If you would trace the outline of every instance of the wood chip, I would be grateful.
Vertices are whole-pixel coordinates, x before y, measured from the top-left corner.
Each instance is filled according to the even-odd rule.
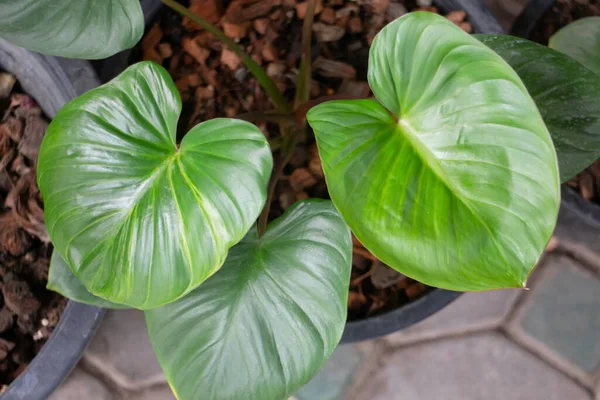
[[[360,18],[358,17],[354,17],[349,20],[348,25],[348,30],[352,33],[356,34],[362,32],[363,30],[362,22]]]
[[[160,43],[158,46],[158,52],[163,59],[169,58],[173,55],[173,51],[170,43]]]
[[[376,262],[373,267],[373,272],[370,277],[372,283],[376,288],[380,289],[384,289],[395,285],[403,279],[406,279],[406,277],[397,271],[384,264],[380,262]]]
[[[13,212],[6,212],[0,215],[0,227],[3,227],[0,231],[0,254],[7,253],[14,257],[19,257],[26,253],[29,249],[32,243],[30,237],[22,230],[17,218]]]
[[[323,22],[329,24],[334,24],[336,21],[336,16],[335,12],[332,8],[326,7],[321,14],[319,19]]]
[[[19,152],[24,155],[33,162],[37,162],[37,160],[39,149],[46,131],[48,127],[48,123],[44,120],[36,116],[30,116],[25,121],[23,136],[18,147]]]
[[[382,14],[386,12],[390,4],[390,0],[371,0],[369,3],[373,9],[374,14],[375,13]]]
[[[143,59],[148,61],[152,61],[158,63],[162,63],[162,57],[158,52],[156,48],[163,36],[162,29],[158,24],[154,24],[142,40]]]
[[[357,311],[361,309],[368,301],[368,299],[364,295],[354,291],[349,291],[348,302],[348,309],[352,311]]]
[[[331,42],[336,41],[342,38],[345,34],[345,30],[343,27],[336,25],[329,25],[319,22],[313,23],[313,31],[316,37],[319,42]]]
[[[253,21],[253,26],[255,31],[256,30],[260,35],[265,35],[270,28],[271,28],[269,19],[264,18],[262,19],[257,19]]]
[[[212,24],[218,23],[222,16],[221,4],[221,0],[191,0],[189,10],[203,19]],[[186,30],[190,31],[202,29],[201,27],[191,20],[186,17],[182,20],[182,24]]]
[[[273,8],[281,4],[281,0],[233,0],[225,13],[224,20],[231,23],[240,23],[253,20],[268,15]]]
[[[0,73],[0,99],[5,99],[9,98],[13,88],[16,82],[16,78],[12,75],[8,73]]]
[[[458,25],[459,23],[464,21],[466,17],[466,12],[461,10],[459,11],[453,11],[449,13],[446,17],[448,20]]]
[[[282,76],[286,70],[286,66],[284,64],[277,62],[273,62],[269,64],[268,64],[266,69],[267,75],[273,78],[278,78]]]
[[[222,64],[226,65],[228,68],[234,71],[241,65],[241,59],[232,51],[226,48],[224,48],[221,54],[221,58],[220,59]]]
[[[320,179],[324,179],[324,175],[321,161],[316,144],[313,143],[310,148],[310,154],[309,169],[312,174]]]
[[[246,37],[248,35],[248,31],[251,26],[251,22],[234,23],[228,22],[223,22],[222,27],[225,34],[231,38],[235,40],[239,40]]]
[[[31,315],[39,309],[41,304],[33,294],[27,282],[18,280],[12,280],[2,285],[2,292],[6,306],[13,312],[19,315]]]
[[[309,1],[305,1],[303,2],[297,3],[295,7],[296,11],[296,14],[299,19],[303,20],[305,19],[308,7]],[[319,15],[323,10],[323,5],[322,0],[317,0],[315,8],[315,12],[314,15]]]
[[[277,60],[278,58],[277,50],[273,44],[269,43],[262,48],[261,54],[264,59],[265,60],[270,62],[273,61]]]
[[[355,68],[348,64],[341,62],[319,57],[314,63],[314,67],[318,74],[324,77],[338,78],[355,79],[356,77],[356,72]]]
[[[202,66],[206,66],[206,61],[210,55],[210,50],[204,47],[194,38],[185,37],[182,41],[182,47],[184,51],[190,55]]]
[[[298,192],[302,191],[306,188],[313,186],[317,183],[317,181],[307,168],[299,168],[295,170],[289,178],[289,182],[294,192]]]

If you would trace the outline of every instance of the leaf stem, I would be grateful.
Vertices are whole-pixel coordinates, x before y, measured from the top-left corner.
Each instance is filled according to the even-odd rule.
[[[222,42],[240,58],[260,83],[267,93],[278,110],[285,114],[291,114],[291,109],[287,101],[272,79],[266,73],[259,64],[254,61],[238,44],[226,35],[222,31],[195,14],[174,0],[159,0],[165,5],[183,16],[188,18],[212,34]]]
[[[312,44],[312,28],[314,19],[314,15],[316,8],[317,0],[310,0],[308,4],[302,31],[301,58],[301,62],[299,70],[294,107],[295,108],[306,102],[310,99],[310,95],[312,64],[311,50]]]
[[[258,219],[257,226],[258,237],[260,238],[266,230],[267,226],[271,203],[272,202],[276,186],[281,176],[286,165],[292,157],[295,148],[298,129],[295,129],[289,126],[280,126],[283,141],[278,161],[273,170],[268,187],[266,203]],[[299,130],[305,129],[304,127]]]

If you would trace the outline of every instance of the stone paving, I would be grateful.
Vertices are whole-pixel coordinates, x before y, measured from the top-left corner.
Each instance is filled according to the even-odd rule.
[[[575,259],[562,245],[557,250],[546,255],[529,280],[529,290],[507,290],[465,294],[437,314],[409,328],[374,341],[340,346],[324,369],[295,396],[297,400],[425,400],[441,398],[452,400],[506,399],[517,400],[600,400],[600,276],[597,269]],[[135,310],[108,311],[101,328],[76,369],[49,400],[174,400],[153,352],[145,328],[143,313]]]

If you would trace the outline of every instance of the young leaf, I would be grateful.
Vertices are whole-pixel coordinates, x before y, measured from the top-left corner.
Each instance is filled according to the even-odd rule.
[[[600,75],[600,17],[595,16],[580,19],[569,24],[558,31],[549,39],[549,47],[568,55],[595,73]]]
[[[120,309],[127,307],[119,304],[112,303],[91,294],[83,285],[58,253],[54,251],[51,258],[47,287],[48,289],[59,293],[66,298],[82,303],[105,308]]]
[[[175,140],[177,122],[181,109],[179,94],[167,71],[154,63],[144,62],[132,66],[110,83],[88,92],[63,107],[50,125],[41,147],[38,163],[38,184],[43,195],[47,228],[55,246],[90,293],[112,302],[142,309],[158,307],[182,296],[200,284],[221,266],[229,248],[241,240],[255,221],[265,201],[267,184],[272,166],[272,158],[265,136],[254,125],[240,120],[216,119],[197,125],[185,136],[178,149]]]
[[[75,58],[102,59],[135,45],[144,33],[144,18],[139,0],[0,0],[0,37],[30,50],[50,55]]]
[[[498,54],[515,70],[525,85],[536,104],[552,137],[557,153],[561,181],[565,182],[587,167],[600,156],[600,77],[564,54],[527,40],[506,35],[475,35],[479,40]]]
[[[370,100],[328,102],[313,108],[307,116],[315,133],[331,198],[359,240],[377,257],[397,270],[426,284],[453,290],[479,290],[524,286],[528,275],[540,256],[554,228],[560,199],[556,157],[550,136],[536,107],[516,73],[494,52],[444,18],[430,13],[416,12],[401,18],[385,27],[374,40],[369,61],[369,82],[380,103]]]
[[[322,367],[340,340],[345,325],[352,244],[349,230],[330,201],[308,200],[296,204],[277,220],[272,222],[262,237],[258,238],[254,228],[244,240],[232,249],[224,266],[200,287],[178,301],[157,309],[146,311],[146,319],[152,344],[170,385],[180,399],[245,400],[282,400],[294,393]]]

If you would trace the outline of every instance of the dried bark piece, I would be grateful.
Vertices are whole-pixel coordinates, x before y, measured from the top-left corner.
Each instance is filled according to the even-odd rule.
[[[323,22],[329,24],[334,24],[336,21],[336,14],[335,12],[332,8],[326,7],[321,14],[319,19]]]
[[[256,19],[267,15],[276,6],[281,5],[281,0],[235,0],[230,5],[225,13],[224,20],[231,23],[239,23]]]
[[[4,121],[4,122],[0,124],[0,137],[6,137],[17,143],[19,142],[22,136],[23,126],[23,122],[18,118],[14,116],[8,116]]]
[[[345,30],[343,27],[336,25],[327,25],[321,22],[317,22],[313,24],[313,31],[316,37],[319,42],[331,42],[336,41],[342,38],[345,34]]]
[[[25,94],[17,93],[13,93],[11,96],[10,105],[9,107],[12,111],[16,117],[24,119],[28,116],[33,115],[41,116],[42,112],[40,108],[33,98]]]
[[[302,191],[306,188],[313,186],[317,183],[317,181],[314,176],[310,173],[308,169],[304,168],[296,168],[289,178],[289,182],[294,192],[298,192]]]
[[[328,59],[320,57],[314,63],[314,67],[320,76],[335,78],[356,79],[356,72],[355,68],[348,64],[338,61]]]
[[[320,179],[324,179],[324,174],[320,157],[316,144],[312,144],[310,148],[310,154],[309,169],[312,174]]]
[[[0,338],[0,361],[1,361],[7,358],[8,354],[12,351],[15,346],[15,343],[9,341],[4,339]]]
[[[0,333],[4,332],[8,329],[13,325],[13,316],[14,314],[5,306],[3,306],[0,310]]]
[[[156,49],[156,47],[162,39],[163,35],[161,27],[155,23],[142,40],[143,60],[152,61],[161,64],[163,59]]]
[[[158,52],[163,59],[166,59],[172,57],[173,53],[173,51],[170,43],[160,43],[158,46]]]
[[[9,98],[9,97],[16,82],[16,78],[12,75],[8,73],[0,73],[0,100]]]
[[[222,27],[225,34],[231,38],[238,41],[244,38],[248,35],[248,31],[252,24],[249,22],[234,23],[230,22],[223,22]]]
[[[370,277],[372,284],[378,289],[384,289],[395,285],[406,277],[397,271],[382,263],[378,261],[374,264],[373,268],[373,272]]]
[[[265,60],[270,62],[278,59],[278,54],[277,50],[273,44],[269,43],[262,48],[261,54],[264,59]]]
[[[19,316],[27,316],[32,314],[38,310],[41,305],[38,299],[33,295],[27,282],[19,280],[9,280],[2,285],[2,292],[6,307]]]
[[[28,116],[25,120],[23,135],[18,147],[19,152],[35,163],[37,160],[39,149],[48,126],[47,122],[39,116]]]
[[[15,215],[11,212],[6,212],[0,215],[0,254],[7,253],[14,257],[19,257],[26,253],[30,248],[32,243],[30,238],[25,231],[23,231]]]
[[[366,303],[367,305],[368,299],[364,295],[354,291],[349,291],[348,302],[348,310],[352,312],[358,312]]]
[[[182,47],[184,51],[190,55],[202,66],[206,66],[206,62],[210,54],[210,50],[202,46],[196,38],[192,38],[186,37],[182,39]]]
[[[369,4],[370,4],[372,8],[374,13],[382,14],[386,12],[390,4],[390,0],[371,0]]]
[[[270,25],[270,21],[266,18],[261,18],[263,19],[257,19],[253,21],[253,26],[256,31],[261,35],[265,35],[269,29],[272,29]]]
[[[348,30],[352,33],[356,34],[362,32],[363,30],[362,22],[360,18],[358,17],[354,17],[349,20],[348,25]]]
[[[220,59],[222,64],[226,65],[228,68],[234,71],[241,65],[241,59],[232,51],[226,48],[224,48],[221,54],[221,58]]]
[[[305,19],[308,7],[309,1],[306,1],[298,3],[295,6],[296,11],[296,15],[299,19],[303,20]],[[315,9],[314,15],[319,15],[323,10],[323,5],[322,0],[317,0],[316,4]]]
[[[222,17],[221,0],[191,0],[189,10],[201,18],[212,24],[217,24]],[[184,28],[189,31],[202,29],[197,24],[185,16],[182,22]]]
[[[449,13],[446,17],[447,19],[457,25],[465,20],[466,16],[466,12],[461,10],[459,11],[453,11]]]

